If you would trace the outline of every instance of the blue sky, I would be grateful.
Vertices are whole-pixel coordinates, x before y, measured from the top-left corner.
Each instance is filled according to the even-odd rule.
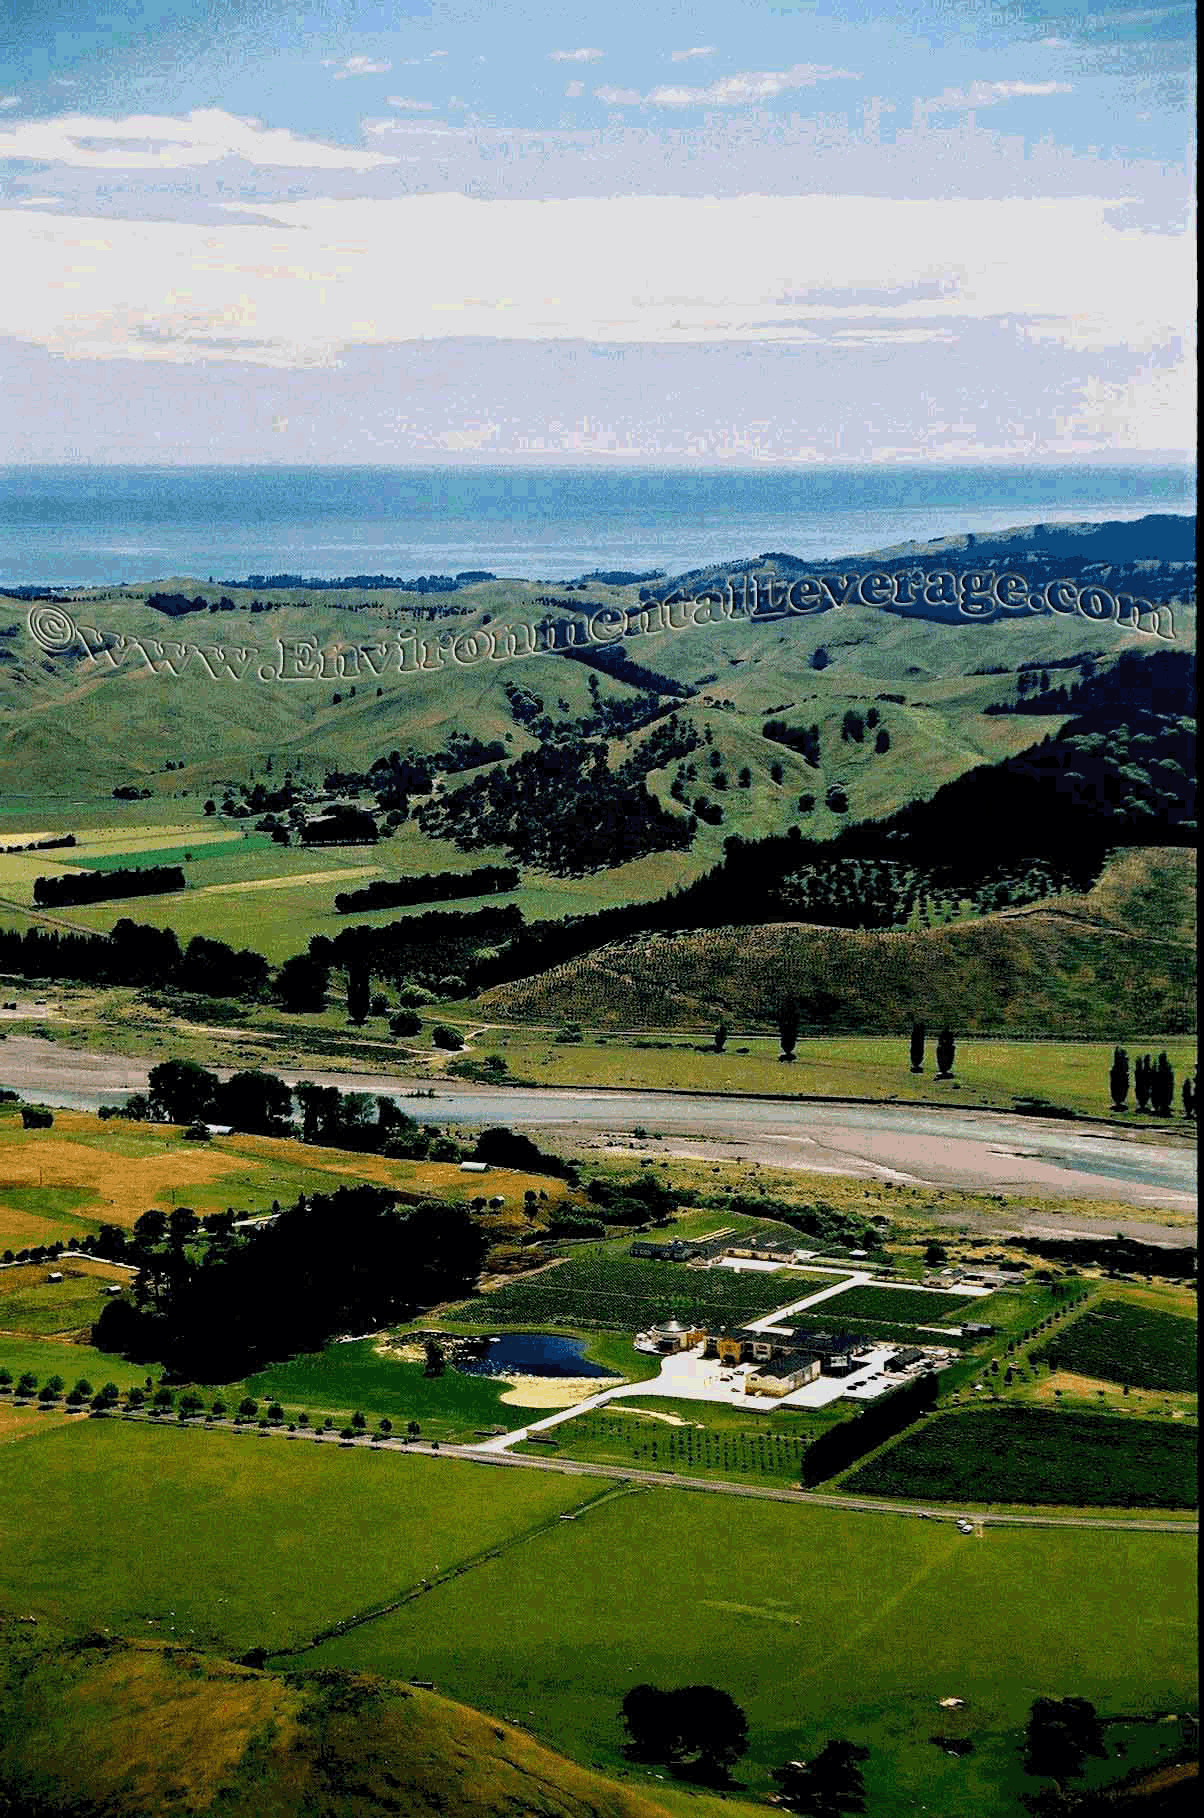
[[[1193,6],[930,0],[907,9],[843,0],[739,0],[503,9],[485,4],[156,0],[10,0],[0,55],[0,255],[23,279],[0,294],[0,459],[198,460],[625,459],[776,461],[1150,457],[1191,448],[1191,208]]]

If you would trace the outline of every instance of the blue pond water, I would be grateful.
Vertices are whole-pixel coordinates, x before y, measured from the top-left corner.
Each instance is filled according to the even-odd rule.
[[[566,1336],[541,1333],[511,1333],[488,1340],[485,1354],[478,1358],[465,1358],[456,1365],[464,1374],[501,1375],[513,1373],[551,1377],[605,1377],[612,1373],[585,1357],[583,1341]]]

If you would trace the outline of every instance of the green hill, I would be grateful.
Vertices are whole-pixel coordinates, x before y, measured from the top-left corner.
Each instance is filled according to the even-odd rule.
[[[804,1029],[888,1034],[907,1028],[913,1016],[934,1026],[946,1022],[966,1033],[1055,1034],[1116,1038],[1118,1031],[1186,1032],[1194,1026],[1194,854],[1169,848],[1127,852],[1109,863],[1095,888],[1083,897],[1072,896],[914,932],[868,932],[794,923],[720,927],[657,935],[638,935],[612,943],[537,976],[498,986],[482,995],[482,1008],[500,1018],[550,1022],[564,1017],[604,1026],[706,1026],[721,1014],[739,1027],[772,1026],[782,997],[793,994],[803,1002]]]
[[[665,1808],[553,1753],[524,1732],[425,1690],[365,1676],[326,1671],[296,1682],[187,1650],[96,1635],[47,1647],[12,1625],[0,1630],[0,1811],[15,1818],[160,1818],[183,1813],[232,1818],[484,1818],[665,1818]]]

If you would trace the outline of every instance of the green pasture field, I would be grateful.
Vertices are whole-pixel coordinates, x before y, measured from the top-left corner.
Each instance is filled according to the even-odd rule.
[[[297,1664],[429,1677],[445,1692],[499,1715],[519,1712],[538,1735],[583,1761],[616,1769],[624,1760],[619,1704],[631,1685],[711,1683],[729,1692],[748,1714],[751,1748],[735,1777],[756,1795],[768,1794],[770,1765],[813,1754],[832,1735],[868,1744],[868,1811],[948,1818],[1014,1818],[1026,1780],[1019,1768],[1023,1725],[1036,1695],[1076,1693],[1095,1701],[1104,1714],[1188,1710],[1196,1694],[1192,1536],[1010,1528],[967,1539],[950,1524],[686,1494],[664,1489],[612,1500],[393,1614],[326,1644]],[[936,1730],[969,1735],[976,1753],[954,1760],[928,1740]],[[952,1717],[937,1702],[948,1695],[965,1699],[965,1710]]]
[[[69,1271],[62,1282],[35,1282],[5,1293],[4,1276],[0,1275],[0,1331],[34,1336],[67,1333],[89,1329],[98,1318],[107,1300],[103,1282],[92,1275],[71,1276]],[[69,1262],[63,1269],[70,1271]]]
[[[447,1318],[474,1326],[529,1324],[599,1326],[632,1333],[670,1316],[694,1321],[737,1325],[773,1311],[838,1278],[796,1270],[744,1272],[729,1270],[690,1270],[684,1264],[650,1261],[597,1250],[576,1252],[554,1268],[481,1295],[448,1310]]]
[[[967,1308],[973,1304],[975,1297],[908,1287],[857,1285],[823,1303],[816,1311],[816,1316],[839,1322],[846,1316],[851,1319],[882,1320],[896,1325],[929,1324],[945,1320],[954,1322],[954,1314],[965,1314]]]
[[[235,823],[219,821],[212,851],[173,832],[170,846],[101,854],[92,863],[107,868],[116,863],[182,863],[188,851],[199,869],[186,869],[188,891],[138,899],[136,914],[127,902],[95,904],[66,910],[66,918],[83,928],[107,932],[123,913],[150,925],[173,928],[183,941],[196,934],[254,948],[275,964],[304,948],[314,934],[336,935],[348,925],[380,926],[431,910],[465,912],[502,903],[516,905],[529,922],[587,913],[607,906],[656,898],[683,880],[699,875],[721,855],[701,845],[688,855],[660,852],[584,878],[562,878],[527,870],[515,891],[457,900],[452,904],[424,903],[348,915],[335,912],[334,895],[361,888],[373,881],[432,871],[468,871],[484,864],[509,862],[502,847],[462,852],[444,842],[429,839],[410,823],[373,846],[328,848],[278,845],[265,835],[237,836]],[[12,892],[23,902],[32,903],[32,877],[49,869],[44,861],[56,854],[26,854],[6,861],[23,884]],[[70,848],[60,856],[82,866],[89,862]],[[198,834],[215,830],[209,817],[198,823]],[[235,912],[240,930],[236,940],[229,931]],[[0,881],[6,876],[0,855]]]
[[[102,871],[136,867],[208,863],[219,858],[227,859],[234,853],[260,853],[270,850],[280,850],[267,834],[249,832],[241,835],[161,846],[142,846],[121,851],[81,855],[77,849],[68,849],[67,860],[73,868]]]
[[[975,1322],[994,1324],[1000,1335],[1014,1340],[1022,1337],[1026,1331],[1035,1330],[1042,1320],[1049,1318],[1068,1305],[1067,1296],[1054,1296],[1050,1284],[1029,1279],[978,1298],[974,1302],[972,1315],[963,1314],[963,1318],[970,1318]],[[1076,1280],[1069,1285],[1075,1295],[1092,1286],[1087,1280]]]
[[[1193,1392],[1197,1383],[1197,1326],[1193,1319],[1105,1297],[1032,1354],[1052,1368],[1144,1389]]]
[[[170,1382],[177,1401],[190,1390],[201,1396],[207,1411],[219,1399],[233,1416],[244,1396],[255,1399],[261,1416],[274,1400],[283,1406],[288,1422],[304,1411],[311,1426],[321,1426],[328,1418],[340,1432],[355,1412],[362,1412],[372,1430],[387,1416],[400,1436],[411,1419],[420,1423],[422,1440],[470,1444],[481,1430],[520,1425],[528,1416],[521,1407],[502,1404],[507,1381],[463,1374],[448,1366],[440,1377],[426,1377],[423,1365],[379,1354],[369,1338],[274,1363],[247,1378],[218,1384]],[[135,1364],[86,1344],[5,1331],[0,1323],[0,1365],[14,1377],[7,1396],[0,1392],[0,1409],[13,1406],[13,1387],[23,1373],[32,1372],[41,1384],[57,1374],[70,1389],[82,1377],[97,1391],[105,1382],[115,1382],[120,1389],[157,1387],[166,1381],[160,1364]],[[659,1359],[644,1358],[617,1340],[603,1341],[589,1347],[591,1359],[630,1379],[657,1372]]]
[[[923,1075],[910,1074],[907,1036],[803,1036],[793,1065],[781,1065],[777,1038],[732,1027],[723,1054],[711,1051],[713,1026],[690,1035],[674,1030],[625,1031],[604,1035],[583,1023],[581,1043],[556,1044],[554,1025],[543,1031],[498,1023],[487,1027],[477,1041],[482,1051],[501,1054],[515,1075],[546,1085],[585,1084],[900,1102],[920,1102],[1015,1111],[1024,1100],[1042,1100],[1081,1116],[1144,1128],[1164,1128],[1162,1121],[1136,1113],[1131,1093],[1125,1113],[1112,1113],[1108,1082],[1113,1046],[1093,1041],[1012,1041],[970,1037],[958,1039],[954,1078],[937,1081],[931,1051]],[[1132,1037],[1129,1054],[1166,1051],[1179,1079],[1196,1068],[1196,1039],[1149,1034]],[[1171,1125],[1191,1131],[1177,1111]],[[461,1007],[465,1020],[472,1016],[472,1006]]]
[[[525,1442],[513,1449],[530,1455],[559,1456],[681,1476],[758,1483],[799,1483],[804,1447],[822,1428],[845,1416],[847,1409],[775,1410],[766,1402],[764,1413],[744,1412],[729,1405],[657,1397],[642,1406],[629,1399],[616,1400],[549,1430],[545,1437],[556,1445]]]
[[[340,1430],[353,1411],[363,1411],[372,1426],[383,1416],[390,1418],[399,1432],[410,1419],[420,1422],[423,1438],[470,1443],[478,1429],[519,1424],[523,1412],[500,1404],[508,1384],[485,1377],[462,1374],[449,1367],[437,1378],[426,1377],[423,1365],[378,1355],[373,1339],[333,1345],[319,1353],[301,1355],[269,1367],[221,1394],[232,1408],[244,1392],[264,1404],[278,1400],[290,1414],[303,1407],[311,1415],[333,1416]]]
[[[466,1463],[275,1439],[129,1423],[110,1418],[49,1427],[0,1450],[0,1604],[78,1629],[100,1626],[236,1654],[254,1646],[278,1649],[294,1646],[335,1621],[381,1603],[483,1550],[510,1543],[598,1493],[598,1487],[555,1474],[483,1470]]]
[[[107,1382],[115,1382],[122,1392],[131,1387],[143,1387],[158,1377],[160,1367],[128,1362],[119,1355],[100,1352],[91,1345],[51,1338],[41,1338],[4,1332],[0,1336],[0,1366],[9,1369],[15,1381],[28,1372],[36,1376],[40,1384],[55,1375],[61,1376],[69,1389],[80,1379],[88,1380],[97,1391]],[[11,1390],[0,1400],[0,1408],[11,1403]]]
[[[1195,1454],[1198,1435],[1194,1426],[1016,1404],[954,1412],[932,1418],[844,1478],[841,1487],[850,1493],[971,1503],[1138,1508],[1191,1508],[1196,1504]]]

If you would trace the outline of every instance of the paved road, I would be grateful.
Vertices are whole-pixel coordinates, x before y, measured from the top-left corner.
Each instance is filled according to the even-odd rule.
[[[1125,1228],[1129,1235],[1171,1242],[1183,1239],[1154,1214],[1168,1212],[1195,1218],[1196,1156],[1191,1146],[1147,1142],[1104,1125],[1024,1118],[982,1111],[632,1090],[534,1089],[441,1083],[431,1097],[406,1097],[424,1085],[397,1074],[282,1068],[289,1081],[302,1077],[352,1090],[400,1095],[405,1111],[424,1121],[467,1124],[499,1123],[546,1132],[550,1139],[657,1155],[736,1157],[780,1167],[938,1188],[958,1188],[990,1193],[1123,1201],[1135,1209]],[[10,1035],[0,1055],[3,1084],[54,1103],[89,1109],[144,1088],[149,1061],[68,1049],[37,1037]],[[1062,1217],[1057,1228],[1062,1236],[1092,1230],[1085,1218],[1068,1225]],[[1049,1227],[1050,1217],[1031,1208],[1027,1225]],[[1016,1229],[1016,1215],[1010,1207],[1003,1221]],[[635,1137],[641,1127],[658,1137]]]
[[[389,1451],[490,1466],[552,1471],[575,1476],[598,1477],[663,1489],[718,1494],[825,1507],[860,1514],[954,1521],[965,1517],[980,1525],[1058,1527],[1195,1535],[1199,1524],[1192,1520],[1113,1517],[1105,1515],[980,1511],[971,1507],[925,1506],[847,1497],[774,1486],[763,1486],[704,1478],[694,1479],[610,1465],[559,1458],[543,1458],[485,1450],[483,1446],[436,1445],[392,1439],[372,1443],[364,1439],[351,1442],[360,1450]],[[204,1424],[199,1421],[190,1424],[201,1431],[240,1431],[249,1442],[259,1437],[277,1440],[306,1440],[329,1445],[337,1443],[313,1430],[289,1434],[286,1428],[233,1427],[230,1422]],[[118,1418],[149,1422],[149,1415],[124,1413]]]

